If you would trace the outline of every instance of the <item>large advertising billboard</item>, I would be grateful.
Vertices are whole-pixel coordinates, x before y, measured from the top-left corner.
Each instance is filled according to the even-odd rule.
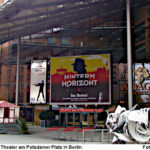
[[[136,63],[135,62],[133,71],[134,87],[134,94],[136,97],[137,102],[140,103],[150,103],[150,63]]]
[[[46,60],[33,60],[31,63],[31,73],[30,90],[30,103],[36,104],[45,103],[46,101],[46,69],[47,63],[46,65]]]
[[[110,54],[103,54],[101,55],[93,55],[77,56],[61,57],[57,57],[51,58],[51,103],[62,104],[110,104],[111,102],[111,80],[110,73],[111,75],[110,66]]]

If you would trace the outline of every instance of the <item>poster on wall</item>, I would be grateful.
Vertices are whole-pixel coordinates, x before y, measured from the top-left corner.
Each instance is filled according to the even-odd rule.
[[[62,104],[111,104],[111,81],[110,72],[111,74],[110,65],[110,54],[102,54],[100,55],[89,55],[79,56],[59,57],[55,57],[51,58],[51,95],[50,100],[51,98],[51,103]]]
[[[135,63],[134,66],[133,72],[134,86],[133,84],[134,90],[134,94],[136,97],[137,102],[140,103],[150,103],[150,63]]]
[[[47,67],[46,62],[46,60],[33,60],[31,63],[31,73],[30,90],[30,103],[35,104],[45,103],[46,101],[46,65]]]

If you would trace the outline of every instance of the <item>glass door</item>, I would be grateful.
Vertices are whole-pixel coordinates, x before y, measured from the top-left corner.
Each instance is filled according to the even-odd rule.
[[[89,124],[90,126],[94,126],[95,122],[94,115],[94,113],[90,113],[89,116]]]
[[[64,113],[60,113],[60,125],[64,127],[65,127],[66,121],[66,116],[65,118],[66,114]]]
[[[84,112],[82,115],[82,126],[88,126],[88,113]]]
[[[73,126],[73,113],[68,113],[68,126]]]
[[[79,126],[80,120],[80,113],[75,113],[75,126]]]

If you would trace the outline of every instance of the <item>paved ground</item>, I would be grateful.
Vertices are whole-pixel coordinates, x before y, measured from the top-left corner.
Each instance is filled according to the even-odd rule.
[[[43,128],[34,126],[30,126],[29,129],[29,133],[31,134],[25,135],[16,135],[4,134],[0,134],[0,144],[50,144],[55,143],[59,144],[72,143],[78,143],[83,144],[83,140],[82,131],[81,133],[73,132],[66,132],[64,133],[63,131],[57,132],[48,132],[46,128]],[[98,144],[103,143],[107,143],[105,144],[111,143],[110,139],[108,140],[107,136],[106,138],[107,142],[100,142],[100,137],[99,133],[94,133],[94,135],[91,135],[91,132],[88,136],[88,133],[85,137],[87,138],[85,143],[89,143],[94,144],[94,143]],[[91,138],[92,137],[94,138]]]

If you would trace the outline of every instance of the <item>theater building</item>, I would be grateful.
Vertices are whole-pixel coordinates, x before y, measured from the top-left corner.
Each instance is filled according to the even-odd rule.
[[[39,114],[43,111],[54,112],[53,122],[58,125],[63,126],[65,121],[66,126],[78,126],[81,124],[87,126],[94,126],[99,120],[104,120],[102,112],[109,111],[114,111],[116,106],[119,104],[127,108],[129,107],[128,82],[128,48],[127,44],[129,39],[127,33],[128,28],[127,9],[127,0],[118,0],[114,1],[104,0],[89,0],[85,1],[81,0],[70,2],[69,0],[63,1],[59,0],[55,1],[48,0],[44,2],[40,0],[37,3],[33,2],[25,4],[31,7],[21,7],[23,10],[17,9],[17,6],[24,5],[23,1],[12,3],[16,11],[11,10],[16,13],[8,14],[7,2],[2,0],[1,8],[5,10],[5,14],[2,20],[5,24],[5,17],[8,16],[12,22],[8,26],[10,34],[10,39],[4,36],[0,40],[0,100],[4,100],[15,104],[17,99],[17,103],[20,107],[21,111],[21,115],[26,121],[36,125],[40,125],[40,121]],[[149,29],[150,19],[150,1],[130,0],[131,33],[132,73],[132,83],[133,105],[138,103],[140,107],[149,107],[150,101],[150,47],[150,33]],[[15,20],[19,27],[12,25]],[[26,26],[26,33],[21,27]],[[14,31],[12,29],[16,30],[16,34],[11,37]],[[20,47],[20,55],[18,56],[18,47]],[[18,59],[19,57],[19,75],[18,72]],[[17,38],[21,36],[20,41]],[[26,12],[25,16],[21,15]],[[143,76],[142,80],[139,75]]]

